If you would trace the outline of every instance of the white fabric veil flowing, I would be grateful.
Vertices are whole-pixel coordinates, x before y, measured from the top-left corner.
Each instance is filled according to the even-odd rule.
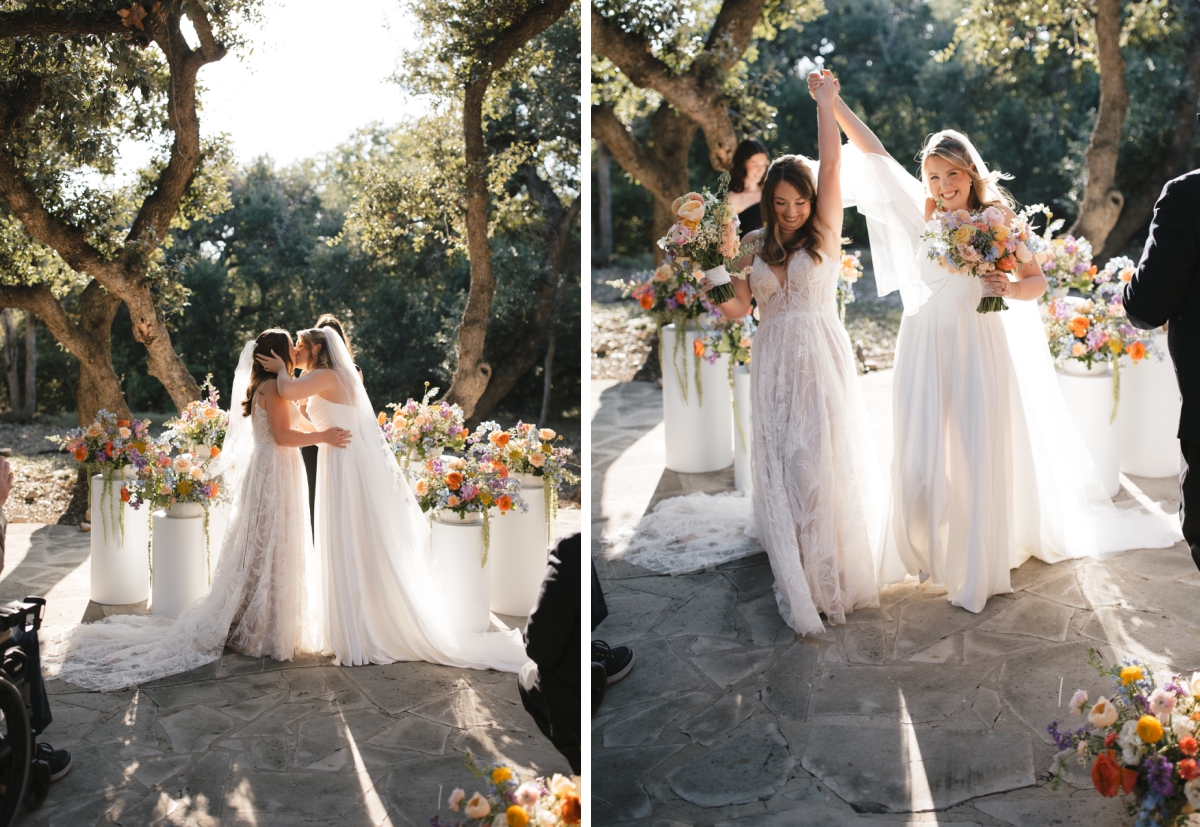
[[[450,666],[516,672],[528,661],[519,631],[466,633],[452,627],[437,597],[455,584],[439,582],[432,554],[429,522],[382,436],[374,410],[342,337],[326,331],[325,341],[332,368],[354,411],[357,427],[347,451],[360,453],[367,484],[362,488],[370,501],[358,503],[317,504],[336,519],[361,519],[375,522],[383,546],[364,552],[382,556],[378,568],[383,582],[370,584],[371,594],[387,593],[394,602],[390,618],[363,619],[390,628],[401,623],[400,616],[409,615],[419,628],[404,630],[405,645],[421,659]],[[340,607],[326,604],[326,612],[371,610],[369,606]],[[333,549],[318,549],[326,567]],[[339,595],[330,595],[327,577],[326,602],[339,600]],[[323,533],[318,521],[318,545]]]
[[[220,454],[208,464],[208,474],[213,478],[223,475],[226,491],[237,493],[241,491],[241,482],[254,450],[253,428],[251,418],[243,416],[242,405],[248,391],[253,367],[256,341],[252,339],[245,344],[241,352],[235,373],[228,405],[228,423]]]

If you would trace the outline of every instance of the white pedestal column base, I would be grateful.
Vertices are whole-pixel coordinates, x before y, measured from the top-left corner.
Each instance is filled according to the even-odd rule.
[[[482,522],[448,524],[435,518],[432,525],[432,550],[434,563],[442,586],[442,597],[450,623],[456,628],[468,632],[486,632],[490,625],[489,607],[490,601],[490,559],[487,566],[481,566],[484,552]],[[492,519],[493,531],[498,519]]]
[[[1155,337],[1157,345],[1165,355],[1161,363],[1148,358],[1135,365],[1126,357],[1121,357],[1121,398],[1118,411],[1117,426],[1121,471],[1127,474],[1146,477],[1174,477],[1180,474],[1181,454],[1177,436],[1181,405],[1181,400],[1173,363],[1167,349],[1167,334],[1158,332]]]
[[[177,617],[192,603],[206,594],[209,587],[204,538],[203,517],[173,518],[160,510],[153,514],[153,579],[151,615]]]
[[[675,340],[677,332],[674,324],[663,327],[661,346],[663,361],[663,392],[666,468],[681,473],[704,473],[728,468],[733,462],[731,393],[728,380],[728,354],[723,355],[713,364],[700,360],[700,390],[696,385],[696,359],[694,355],[694,343],[699,334],[690,329],[683,334],[685,340],[676,359]],[[684,396],[684,381],[688,390]]]
[[[90,598],[93,602],[109,605],[128,605],[146,601],[150,595],[149,524],[145,507],[140,512],[120,501],[120,491],[125,481],[119,474],[114,477],[108,497],[104,496],[103,475],[94,475],[91,481],[90,509],[92,519],[90,565],[91,584]]]
[[[511,616],[528,616],[536,602],[546,569],[548,553],[545,513],[545,495],[543,479],[532,475],[519,475],[522,497],[530,508],[524,513],[514,511],[504,514],[497,514],[491,519],[489,564],[490,574],[490,611]]]
[[[1110,424],[1113,401],[1112,374],[1107,371],[1090,375],[1078,375],[1065,373],[1059,370],[1057,376],[1066,404],[1073,420],[1088,448],[1109,497],[1114,497],[1119,491],[1119,450],[1116,424]]]

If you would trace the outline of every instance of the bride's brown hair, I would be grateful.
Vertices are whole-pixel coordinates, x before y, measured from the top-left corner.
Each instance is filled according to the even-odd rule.
[[[769,168],[763,181],[761,202],[764,207],[762,213],[763,226],[758,255],[768,264],[783,265],[792,251],[805,250],[818,264],[823,258],[820,249],[825,239],[816,224],[818,193],[812,171],[801,155],[785,155],[776,159]],[[811,205],[810,218],[786,240],[780,230],[773,200],[778,186],[784,182],[790,183]]]
[[[261,332],[255,340],[254,356],[270,356],[273,350],[290,369],[290,355],[291,341],[290,334],[285,330],[274,328]],[[276,379],[276,374],[268,371],[254,358],[251,369],[251,377],[246,396],[242,402],[243,416],[247,417],[251,415],[253,402],[259,386],[265,382]]]

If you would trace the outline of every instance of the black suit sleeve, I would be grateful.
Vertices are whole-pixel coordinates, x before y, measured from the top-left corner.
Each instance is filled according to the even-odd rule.
[[[542,674],[553,673],[572,683],[579,682],[580,616],[580,562],[581,544],[579,534],[562,541],[551,557],[538,602],[528,621],[525,633],[526,653],[537,664]]]
[[[1140,263],[1133,277],[1124,289],[1124,307],[1129,320],[1138,328],[1151,329],[1163,325],[1178,312],[1191,285],[1194,271],[1200,261],[1196,224],[1187,190],[1187,182],[1177,180],[1167,183],[1155,207],[1149,234]]]

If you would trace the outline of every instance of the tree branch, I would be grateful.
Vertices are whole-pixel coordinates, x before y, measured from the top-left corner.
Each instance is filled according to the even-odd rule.
[[[634,137],[629,129],[619,120],[611,106],[595,104],[592,108],[592,136],[603,143],[620,166],[650,192],[655,199],[669,204],[683,192],[675,192],[675,176],[661,166]]]
[[[571,0],[546,0],[529,9],[524,16],[507,27],[493,41],[488,59],[489,65],[488,73],[506,64],[516,51],[537,36],[563,16],[571,4]]]
[[[727,71],[733,67],[742,56],[751,43],[754,27],[762,17],[764,4],[763,0],[725,0],[710,32],[706,45],[707,51],[720,55],[719,68],[723,71]]]
[[[71,14],[52,14],[42,11],[24,11],[0,13],[0,39],[45,35],[79,36],[84,35],[104,36],[120,33],[127,30],[116,10],[100,12],[79,12]]]

